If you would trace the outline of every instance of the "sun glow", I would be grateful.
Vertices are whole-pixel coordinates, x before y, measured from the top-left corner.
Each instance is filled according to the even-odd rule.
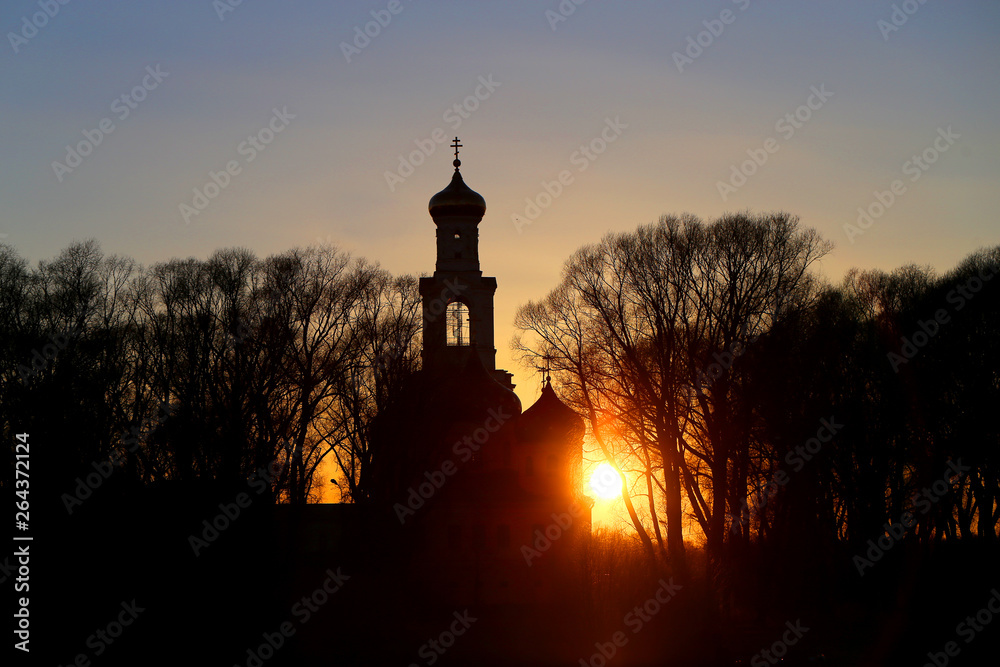
[[[605,499],[612,499],[620,495],[622,483],[619,475],[615,468],[607,462],[603,462],[597,466],[590,479],[590,488],[598,498]]]

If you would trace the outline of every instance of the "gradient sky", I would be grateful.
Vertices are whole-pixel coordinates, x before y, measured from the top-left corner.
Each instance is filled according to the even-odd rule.
[[[789,210],[838,246],[821,271],[837,281],[850,266],[887,269],[912,261],[946,270],[975,248],[998,242],[997,210],[1000,209],[1000,2],[898,2],[898,30],[883,33],[878,22],[892,25],[893,2],[716,0],[710,2],[245,1],[221,16],[218,7],[226,0],[68,2],[15,51],[10,35],[40,10],[38,0],[4,0],[0,24],[5,34],[0,124],[0,234],[32,262],[52,257],[74,239],[97,238],[107,253],[129,254],[146,264],[241,245],[262,256],[323,239],[378,262],[396,274],[434,271],[434,229],[426,201],[450,181],[450,150],[443,144],[391,191],[384,176],[438,128],[449,138],[458,133],[466,147],[461,151],[466,182],[488,200],[481,229],[481,267],[499,286],[496,301],[498,364],[513,371],[526,405],[538,397],[538,376],[515,365],[507,346],[515,307],[546,294],[559,280],[561,264],[580,245],[599,240],[608,230],[631,230],[664,214],[688,212],[710,219],[728,210]],[[235,159],[241,170],[199,215],[186,225],[178,207]],[[851,243],[843,229],[898,178],[904,194]],[[72,172],[56,176],[52,164],[106,118],[115,126]],[[543,184],[569,169],[573,180],[532,223],[517,230],[511,215],[522,215]],[[724,202],[717,183],[774,138],[777,151]],[[276,107],[296,117],[249,163],[238,146],[267,125]],[[915,182],[904,172],[906,162],[933,146],[940,128],[959,136]],[[628,126],[583,171],[573,153],[600,136],[608,118]],[[115,100],[141,84],[149,66],[169,74],[124,119]],[[790,136],[775,124],[809,100],[811,86],[834,93]],[[392,18],[349,63],[340,45],[373,20],[372,11]],[[500,84],[465,118],[446,112],[478,90],[480,76]],[[674,55],[699,38],[707,46],[679,71]],[[568,18],[552,24],[552,12],[575,6]]]

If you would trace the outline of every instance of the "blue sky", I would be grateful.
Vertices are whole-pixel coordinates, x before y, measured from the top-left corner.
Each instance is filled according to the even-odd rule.
[[[537,397],[538,378],[515,365],[506,347],[516,306],[555,287],[563,261],[577,248],[612,230],[630,230],[665,213],[689,212],[708,218],[733,210],[787,210],[837,244],[821,269],[833,281],[852,266],[890,268],[912,261],[945,270],[979,246],[997,244],[1000,203],[1000,4],[993,2],[730,1],[691,2],[437,2],[413,0],[360,2],[246,0],[220,16],[219,2],[40,2],[56,15],[38,19],[39,1],[7,0],[0,10],[3,44],[0,152],[0,235],[33,262],[54,255],[74,239],[97,238],[106,252],[130,255],[146,263],[187,256],[205,257],[221,246],[248,246],[261,256],[326,239],[401,274],[433,271],[435,236],[426,201],[451,178],[450,149],[430,137],[460,135],[465,181],[485,197],[489,208],[481,227],[481,268],[500,282],[496,303],[498,363],[513,371],[525,404]],[[106,119],[115,126],[71,172],[52,167]],[[235,165],[227,185],[188,221],[181,208],[228,166]],[[844,232],[897,181],[900,193],[861,235]],[[348,62],[342,46],[373,20],[390,19]],[[400,183],[386,180],[418,146],[434,148]],[[269,126],[283,128],[259,151],[245,142]],[[719,187],[741,169],[751,174],[723,200]],[[549,201],[543,194],[563,171],[568,183]],[[914,172],[912,158],[926,153],[935,160]],[[546,205],[528,222],[528,199]],[[820,103],[812,89],[833,93]],[[604,148],[586,158],[580,147]]]

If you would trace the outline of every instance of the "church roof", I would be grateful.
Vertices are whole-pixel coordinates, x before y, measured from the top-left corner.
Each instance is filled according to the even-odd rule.
[[[449,185],[432,197],[429,203],[429,213],[436,220],[440,217],[450,217],[454,216],[482,218],[486,210],[486,203],[484,198],[466,185],[458,168],[460,161],[455,159],[455,172]]]
[[[546,382],[543,386],[540,398],[527,410],[523,413],[519,421],[519,431],[522,438],[527,441],[535,441],[564,436],[571,433],[576,433],[582,436],[584,429],[584,420],[560,400],[551,386],[551,382]]]

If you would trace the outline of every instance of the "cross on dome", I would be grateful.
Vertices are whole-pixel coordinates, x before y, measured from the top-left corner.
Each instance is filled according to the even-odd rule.
[[[552,357],[548,354],[545,354],[542,358],[544,364],[541,366],[534,366],[542,375],[542,382],[543,386],[550,385],[551,383],[551,372],[550,365]]]

